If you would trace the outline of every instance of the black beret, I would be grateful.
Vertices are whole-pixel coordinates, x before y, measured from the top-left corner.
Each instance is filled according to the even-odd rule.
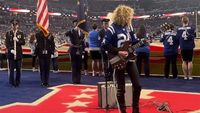
[[[76,19],[71,22],[75,23],[78,22],[78,19]]]
[[[102,22],[109,22],[111,20],[109,19],[102,19]]]

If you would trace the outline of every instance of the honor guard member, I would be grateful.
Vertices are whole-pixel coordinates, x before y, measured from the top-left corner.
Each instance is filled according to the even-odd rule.
[[[54,52],[55,47],[54,38],[52,34],[50,32],[48,36],[45,36],[43,32],[41,31],[40,31],[36,33],[36,38],[37,42],[36,47],[36,55],[38,56],[39,60],[40,73],[41,79],[41,86],[49,86],[49,78],[50,66],[51,56]]]
[[[103,63],[103,70],[105,74],[106,80],[110,81],[111,79],[112,81],[112,74],[113,70],[108,60],[107,55],[105,50],[101,47],[101,51]],[[109,26],[109,23],[110,19],[103,19],[102,22],[102,28],[99,32],[100,42],[101,40],[101,46],[102,44],[102,43],[105,38],[105,34]]]
[[[74,28],[70,30],[65,33],[66,36],[69,37],[71,44],[70,49],[69,49],[71,61],[72,69],[72,82],[75,84],[80,84],[81,80],[81,70],[82,64],[81,66],[82,62],[82,48],[81,44],[84,37],[84,36],[81,32],[79,28],[78,26],[77,28],[78,21],[77,19],[73,21],[73,24]]]
[[[22,45],[25,45],[24,35],[22,31],[20,30],[19,29],[19,21],[15,19],[14,19],[12,20],[11,21],[11,30],[6,33],[6,40],[5,40],[7,51],[7,55],[9,66],[8,64],[9,68],[9,82],[12,86],[17,87],[19,86],[21,77],[21,67],[23,54],[22,53]],[[14,69],[16,69],[16,76],[14,76]]]

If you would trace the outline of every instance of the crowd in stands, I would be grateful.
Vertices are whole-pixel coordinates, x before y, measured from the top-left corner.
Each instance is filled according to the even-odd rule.
[[[106,13],[112,10],[118,5],[122,3],[123,4],[131,5],[131,7],[136,7],[136,15],[138,15],[138,10],[143,8],[145,12],[146,13],[150,12],[154,12],[154,14],[157,14],[157,10],[159,12],[170,12],[171,10],[176,11],[176,10],[185,11],[184,9],[189,9],[192,11],[196,10],[196,8],[200,1],[198,0],[191,0],[194,1],[188,0],[172,0],[165,1],[155,0],[149,0],[148,3],[153,4],[147,6],[145,5],[147,1],[138,0],[134,1],[130,0],[121,1],[103,0],[93,0],[89,1],[85,0],[86,3],[87,1],[88,9],[88,14],[90,14],[90,16],[100,16],[101,14],[106,15]],[[0,6],[3,7],[8,7],[27,9],[31,10],[31,12],[29,13],[18,13],[18,14],[10,12],[6,10],[0,10],[0,33],[2,38],[5,34],[5,30],[6,32],[9,28],[9,23],[12,18],[18,18],[21,22],[21,28],[25,34],[27,38],[30,33],[36,28],[35,20],[36,20],[35,12],[34,12],[36,8],[36,2],[31,0],[14,0],[16,1],[10,0],[1,0],[0,2]],[[49,4],[49,11],[52,12],[62,12],[62,16],[51,16],[50,19],[50,31],[54,33],[57,37],[62,37],[64,32],[69,29],[72,28],[72,24],[70,20],[71,20],[75,17],[63,15],[64,14],[71,14],[76,12],[77,8],[77,4],[75,0],[50,0],[48,6]],[[147,30],[147,32],[152,32],[155,28],[159,28],[160,25],[166,22],[170,22],[171,23],[176,25],[174,26],[180,26],[180,17],[163,17],[159,16],[161,17],[152,17],[145,19],[140,19],[134,20],[133,25],[136,28],[140,25],[142,24],[146,26]],[[91,26],[94,22],[100,25],[100,19],[98,18],[89,18],[88,16],[88,26],[91,30]],[[195,26],[195,16],[191,14],[190,18],[191,24],[192,22]],[[92,5],[94,4],[99,4],[97,5]]]

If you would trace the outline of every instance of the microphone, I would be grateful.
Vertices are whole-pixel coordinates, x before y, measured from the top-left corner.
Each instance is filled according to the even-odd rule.
[[[154,101],[154,104],[157,108],[158,111],[165,111],[170,113],[174,113],[173,112],[168,105],[168,103],[167,102],[159,103],[155,103]]]
[[[167,110],[168,104],[166,103],[162,103],[158,106],[157,110],[160,111],[169,111]]]

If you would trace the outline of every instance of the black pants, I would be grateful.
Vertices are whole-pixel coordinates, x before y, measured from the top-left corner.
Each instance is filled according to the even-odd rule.
[[[32,55],[32,67],[36,67],[36,62],[37,56],[36,55]]]
[[[0,68],[3,68],[3,59],[0,59]]]
[[[50,65],[50,58],[51,60],[50,56],[45,56],[47,57],[39,57],[39,60],[40,74],[42,84],[49,84],[49,79]]]
[[[4,55],[0,53],[0,68],[3,68],[4,66],[4,62],[3,62],[5,57],[4,56]]]
[[[88,52],[86,50],[83,54],[82,60],[83,68],[84,70],[88,70]]]
[[[70,54],[72,69],[72,82],[76,84],[78,83],[79,84],[81,80],[81,72],[82,62],[82,58],[81,54],[77,54],[77,53],[76,49],[71,49]]]
[[[56,58],[52,58],[52,66],[54,71],[58,71],[58,57],[54,57]]]
[[[169,76],[170,68],[170,63],[172,65],[171,69],[172,69],[173,78],[177,78],[178,71],[177,68],[177,55],[171,55],[169,56],[165,56],[165,62],[164,73],[166,78],[170,77]]]
[[[149,53],[139,52],[137,55],[137,60],[136,61],[139,74],[141,74],[142,66],[142,62],[144,66],[144,70],[145,76],[149,76],[150,74],[149,61]]]
[[[8,59],[9,65],[9,83],[14,86],[17,85],[17,87],[20,83],[21,77],[21,66],[22,60],[21,59],[19,60]],[[14,70],[16,67],[16,76],[14,76]]]
[[[126,72],[127,70],[128,76],[129,76],[132,83],[132,87],[133,91],[132,96],[132,103],[133,103],[132,105],[133,109],[134,107],[138,107],[139,105],[139,100],[140,96],[141,88],[139,81],[139,75],[135,62],[128,62],[126,68]],[[116,70],[115,75],[116,75],[117,83],[117,98],[119,103],[120,109],[122,112],[126,109],[125,102],[125,96],[124,98],[125,90],[125,70]]]

